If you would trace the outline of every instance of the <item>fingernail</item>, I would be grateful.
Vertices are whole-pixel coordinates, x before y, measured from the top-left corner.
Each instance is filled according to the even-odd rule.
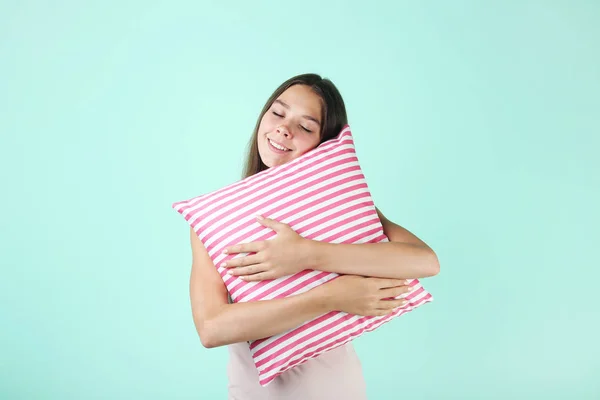
[[[225,262],[224,261],[221,265],[222,268],[226,268],[227,267],[227,263]]]
[[[401,302],[402,307],[403,306],[407,304],[407,301],[405,300]]]
[[[408,285],[410,281],[410,279],[409,281],[408,279],[404,281],[405,285]]]
[[[407,290],[410,291],[414,290],[413,289],[412,285],[411,287],[410,285]]]
[[[228,250],[226,249],[224,249],[223,252],[223,254],[228,254]]]
[[[255,217],[259,220],[263,220],[264,218],[262,216],[258,215]]]

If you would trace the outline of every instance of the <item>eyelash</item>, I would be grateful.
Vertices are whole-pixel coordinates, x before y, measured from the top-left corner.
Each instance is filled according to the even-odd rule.
[[[300,125],[300,126],[304,131],[308,133],[312,133],[312,131],[307,129],[307,128],[303,127],[305,126]],[[272,113],[276,116],[280,118],[284,117],[283,116],[273,111]]]

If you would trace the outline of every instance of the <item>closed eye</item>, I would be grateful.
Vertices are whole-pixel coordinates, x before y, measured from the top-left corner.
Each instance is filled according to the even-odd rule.
[[[272,115],[273,114],[279,118],[283,118],[283,115],[276,113],[278,112],[272,111]],[[312,133],[313,131],[308,129],[301,125],[300,126],[301,128],[308,133]]]

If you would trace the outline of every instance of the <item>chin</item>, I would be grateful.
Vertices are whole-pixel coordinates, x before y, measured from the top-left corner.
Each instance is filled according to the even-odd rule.
[[[259,157],[262,163],[269,168],[271,168],[273,163],[271,160],[265,158],[264,153],[263,151],[259,149],[258,154]]]
[[[272,154],[268,148],[263,150],[259,149],[258,153],[261,160],[263,164],[269,168],[271,168],[275,166],[282,165],[292,160],[295,157],[289,157],[282,158]]]
[[[263,165],[264,164],[269,168],[275,167],[276,166],[285,164],[285,161],[279,162],[279,163],[275,161],[271,161],[267,160],[266,163],[264,159],[263,161]]]

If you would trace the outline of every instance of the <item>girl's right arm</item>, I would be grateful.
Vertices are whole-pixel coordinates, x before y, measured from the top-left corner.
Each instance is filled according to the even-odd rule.
[[[397,296],[408,291],[403,281],[388,279],[368,278],[353,276],[343,276],[301,294],[278,299],[229,304],[226,287],[205,248],[193,229],[189,229],[193,260],[190,279],[190,298],[194,323],[203,346],[209,348],[264,338],[281,333],[298,326],[307,321],[334,310],[339,310],[362,315],[384,315],[401,305],[401,300],[381,300]]]

